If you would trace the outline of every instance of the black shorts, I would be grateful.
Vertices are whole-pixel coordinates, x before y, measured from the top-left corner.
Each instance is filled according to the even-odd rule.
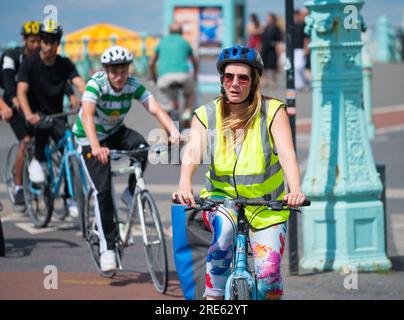
[[[13,108],[13,115],[10,120],[9,122],[12,129],[18,140],[21,141],[24,137],[28,136],[33,137],[34,133],[33,132],[33,128],[27,123],[23,114],[19,111]]]

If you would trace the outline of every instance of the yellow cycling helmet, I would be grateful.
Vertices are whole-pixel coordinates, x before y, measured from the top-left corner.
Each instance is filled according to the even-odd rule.
[[[24,23],[21,29],[21,34],[22,36],[26,36],[39,35],[40,29],[40,22],[34,21],[28,21]]]

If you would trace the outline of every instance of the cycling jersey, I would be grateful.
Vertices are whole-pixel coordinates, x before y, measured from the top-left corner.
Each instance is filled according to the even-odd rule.
[[[82,101],[88,101],[96,104],[96,110],[94,116],[97,136],[99,141],[104,140],[116,132],[123,125],[124,119],[131,107],[133,98],[143,103],[149,100],[151,94],[134,76],[129,76],[126,84],[120,92],[116,92],[111,86],[108,80],[107,73],[103,71],[94,74],[87,83],[86,89],[82,97]],[[90,144],[85,133],[82,122],[82,108],[73,127],[73,132],[79,144],[86,145]]]

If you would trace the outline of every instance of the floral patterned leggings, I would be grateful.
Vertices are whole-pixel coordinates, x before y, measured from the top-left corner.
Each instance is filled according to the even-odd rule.
[[[285,244],[286,228],[286,222],[258,231],[249,231],[249,235],[254,258],[254,266],[257,277],[258,295],[258,299],[263,300],[270,300],[281,299],[283,294],[283,284],[280,270],[281,260]],[[203,216],[205,223],[213,233],[213,239],[210,247],[208,251],[206,269],[206,284],[205,295],[215,297],[224,296],[225,283],[230,274],[230,265],[232,260],[234,236],[233,225],[230,219],[230,214],[233,222],[237,222],[236,211],[221,207],[216,211],[204,212]]]

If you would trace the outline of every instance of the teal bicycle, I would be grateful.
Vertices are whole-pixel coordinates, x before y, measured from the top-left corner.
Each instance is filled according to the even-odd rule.
[[[67,198],[73,199],[77,202],[78,215],[83,216],[85,201],[85,195],[88,191],[85,173],[81,160],[81,156],[76,149],[74,142],[74,138],[70,128],[66,123],[65,134],[63,138],[53,144],[49,144],[45,146],[46,170],[46,182],[39,184],[33,183],[29,178],[28,167],[34,155],[33,141],[28,143],[24,166],[23,179],[24,197],[26,208],[31,219],[35,226],[39,228],[46,227],[50,220],[54,209],[54,202],[56,198],[60,196],[59,191],[63,180],[67,186],[67,194],[63,196],[64,204],[64,211],[58,217],[62,220],[68,213],[66,202]],[[77,114],[77,111],[73,111],[47,115],[41,115],[41,119],[38,127],[42,129],[50,128],[52,124],[53,119],[66,116]],[[62,155],[61,149],[64,150]]]
[[[235,236],[235,242],[232,262],[230,267],[231,273],[226,283],[225,290],[225,300],[258,300],[257,285],[257,278],[253,267],[253,256],[248,235],[249,223],[245,216],[245,206],[264,206],[271,210],[276,211],[292,209],[295,212],[301,212],[296,208],[290,208],[285,201],[279,200],[252,200],[240,198],[232,199],[216,199],[203,198],[194,200],[199,207],[195,207],[186,208],[185,211],[195,210],[200,211],[221,210],[229,219],[232,223]],[[237,211],[237,224],[234,222],[226,208],[231,208]],[[302,206],[308,206],[312,203],[307,198]],[[260,211],[259,210],[250,218],[253,219]],[[175,203],[179,203],[177,200]]]

